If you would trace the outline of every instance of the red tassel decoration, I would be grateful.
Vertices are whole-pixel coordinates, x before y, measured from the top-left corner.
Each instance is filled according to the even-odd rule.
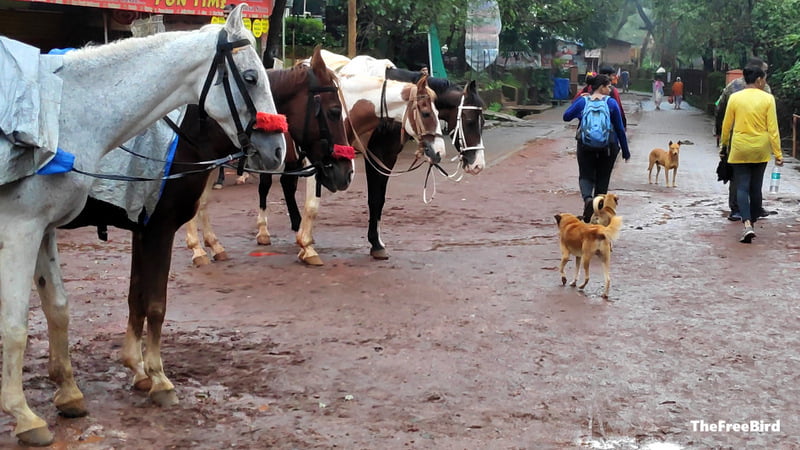
[[[255,128],[267,132],[277,133],[279,132],[283,133],[288,132],[288,125],[286,117],[281,114],[271,114],[263,112],[257,112]]]
[[[350,146],[346,146],[334,144],[333,149],[333,157],[335,158],[348,159],[353,160],[355,157],[355,151],[354,147]]]

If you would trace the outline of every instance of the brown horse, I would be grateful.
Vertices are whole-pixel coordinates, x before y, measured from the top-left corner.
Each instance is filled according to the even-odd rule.
[[[427,77],[422,77],[415,84],[380,78],[351,75],[340,77],[339,82],[347,113],[346,126],[350,142],[374,161],[387,161],[391,159],[380,155],[381,149],[373,153],[373,144],[367,145],[376,133],[381,136],[390,136],[392,143],[380,143],[378,147],[400,148],[412,137],[418,142],[418,156],[434,163],[440,162],[445,153],[441,126],[434,102],[436,98],[434,91],[427,86]],[[318,196],[313,194],[318,190],[316,179],[308,178],[302,221],[294,197],[298,180],[282,176],[281,179],[293,229],[297,231],[296,242],[300,246],[299,259],[308,265],[321,265],[322,261],[313,246],[312,231],[320,201]],[[264,185],[263,178],[259,187],[260,203],[257,240],[259,244],[266,245],[270,243],[270,236],[267,227],[266,198],[269,185]],[[224,251],[213,233],[202,204],[197,216],[203,221],[205,242],[215,244],[210,247],[217,254]],[[197,241],[188,231],[186,244],[193,243],[193,260],[196,265],[208,261],[198,257]],[[279,103],[276,99],[276,104],[281,112]]]
[[[134,372],[134,387],[149,391],[150,399],[161,405],[175,404],[178,400],[173,385],[165,375],[160,354],[161,330],[166,310],[166,295],[174,236],[179,227],[194,216],[199,199],[215,166],[208,167],[207,171],[198,171],[195,162],[218,159],[238,151],[214,120],[201,118],[197,106],[190,106],[180,126],[181,134],[170,174],[191,172],[184,177],[169,180],[164,185],[163,192],[148,221],[132,222],[121,208],[90,198],[83,212],[65,228],[93,225],[101,227],[111,225],[132,231],[132,262],[128,301],[130,314],[122,356],[124,364]],[[352,160],[340,157],[340,153],[348,153],[335,77],[326,67],[317,50],[309,68],[296,68],[273,72],[269,77],[276,105],[287,114],[291,136],[303,144],[308,159],[318,168],[317,176],[323,185],[346,188],[352,177]],[[142,353],[142,337],[145,318],[149,324],[145,357]]]
[[[484,120],[483,113],[484,103],[477,92],[476,83],[473,81],[463,88],[441,78],[427,78],[427,85],[438,94],[434,97],[439,119],[447,123],[455,148],[459,151],[460,165],[467,173],[478,174],[485,167],[484,150],[482,135]],[[365,167],[367,178],[369,215],[368,238],[371,245],[370,255],[376,259],[385,259],[389,257],[380,235],[380,223],[385,202],[388,179],[388,173],[393,169],[403,145],[401,128],[395,124],[378,128],[369,138],[367,146],[369,150]],[[338,66],[338,73],[346,80],[346,74],[368,73],[375,74],[385,73],[386,78],[408,81],[417,81],[426,77],[422,73],[398,69],[386,61],[360,56],[353,59],[351,65],[344,62],[345,58],[338,55],[323,51],[323,56],[328,64]],[[302,217],[302,221],[310,230],[314,223],[307,223],[316,216],[316,210]],[[314,190],[313,185],[309,185],[306,190]],[[314,240],[309,235],[308,240]]]
[[[442,78],[427,77],[427,84],[436,94],[434,101],[440,119],[446,123],[460,162],[459,167],[468,173],[476,175],[485,167],[484,147],[482,137],[484,123],[483,110],[485,104],[478,93],[475,80],[462,87]],[[375,259],[389,258],[379,233],[379,225],[386,196],[388,174],[392,169],[403,146],[401,127],[384,125],[369,142],[369,156],[371,163],[366,163],[369,214],[368,239],[372,246],[371,253]],[[399,69],[386,60],[378,60],[365,56],[358,56],[352,60],[323,50],[322,53],[328,67],[334,67],[342,74],[368,74],[394,80],[418,83],[423,76],[422,72]],[[282,183],[288,210],[293,230],[300,224],[304,230],[298,237],[304,242],[313,242],[312,230],[320,201],[315,198],[305,204],[302,218],[294,200],[296,184],[288,186]],[[309,264],[322,264],[322,260],[310,245],[301,249],[301,260]],[[266,234],[266,215],[259,225],[259,236]],[[314,180],[308,178],[307,193],[315,191]],[[369,126],[362,124],[355,128],[370,130]],[[267,193],[260,193],[265,200]]]
[[[337,86],[338,81],[333,73],[327,70],[326,76],[317,75],[305,65],[298,65],[291,69],[267,71],[278,111],[286,115],[289,125],[285,171],[280,178],[285,193],[291,191],[292,195],[286,197],[288,207],[298,209],[294,194],[297,188],[298,176],[292,174],[301,169],[304,161],[310,160],[315,170],[314,181],[332,192],[346,189],[351,181],[354,170],[352,148],[348,146],[343,126],[343,113]],[[216,179],[211,176],[199,202],[196,216],[187,223],[186,245],[193,252],[192,261],[197,267],[210,262],[202,243],[210,250],[215,261],[228,260],[226,251],[213,230],[206,208],[207,202]],[[266,195],[272,183],[272,174],[259,174],[259,208],[257,241],[263,245],[270,245],[270,236],[267,230]],[[298,80],[302,82],[308,73],[313,76],[306,81],[312,85],[308,98],[295,90]],[[305,205],[310,208],[317,200],[312,191],[307,193]],[[309,64],[324,64],[317,48]],[[291,223],[293,230],[298,231],[300,224],[299,218]],[[203,242],[199,240],[198,223],[203,233]],[[296,238],[302,247],[300,236]]]

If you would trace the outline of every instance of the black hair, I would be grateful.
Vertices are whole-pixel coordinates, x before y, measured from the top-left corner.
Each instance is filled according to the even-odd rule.
[[[754,83],[759,78],[764,78],[766,75],[763,69],[762,65],[747,65],[743,70],[743,74],[745,83],[750,84]]]
[[[587,76],[587,84],[591,85],[593,91],[594,91],[603,86],[609,85],[611,82],[610,78],[604,74],[599,74],[590,80]]]

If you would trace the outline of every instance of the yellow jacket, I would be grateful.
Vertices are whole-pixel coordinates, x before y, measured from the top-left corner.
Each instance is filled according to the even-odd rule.
[[[729,163],[761,163],[770,161],[770,152],[778,159],[782,158],[776,110],[776,106],[774,97],[760,89],[754,88],[747,88],[731,95],[725,111],[721,132],[721,145],[729,147]]]

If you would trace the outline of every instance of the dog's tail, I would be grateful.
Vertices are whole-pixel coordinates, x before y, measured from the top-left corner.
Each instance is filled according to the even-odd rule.
[[[596,196],[595,196],[593,200],[593,208],[595,213],[598,213],[603,207],[603,203],[605,199],[605,195],[604,194],[600,194]]]
[[[603,234],[611,241],[615,241],[619,236],[620,230],[621,232],[623,222],[622,217],[617,215],[612,217],[609,224],[605,229]]]

